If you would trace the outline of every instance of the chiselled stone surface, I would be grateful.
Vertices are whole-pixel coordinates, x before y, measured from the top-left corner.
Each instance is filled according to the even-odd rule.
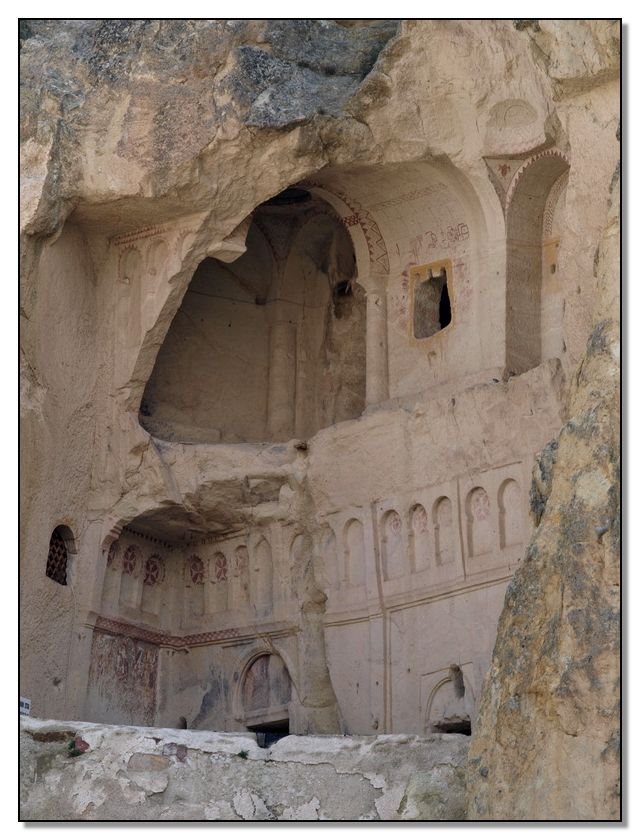
[[[65,730],[82,735],[89,746],[83,755],[71,757],[65,742],[58,739],[62,723],[23,718],[21,733],[23,760],[21,780],[21,818],[27,820],[285,820],[458,820],[464,818],[464,765],[468,739],[461,735],[393,736],[346,738],[289,736],[266,750],[257,746],[255,735],[112,726],[82,723],[64,723]]]
[[[516,572],[508,588],[492,662],[484,685],[476,733],[473,737],[468,772],[470,819],[618,819],[620,815],[620,492],[620,343],[618,320],[618,183],[614,183],[610,219],[601,244],[598,259],[599,316],[572,384],[568,418],[559,435],[552,464],[544,457],[546,494],[540,521],[521,568]]]
[[[619,25],[616,21],[458,20],[145,20],[25,20],[21,26],[22,280],[21,293],[22,451],[22,692],[37,717],[247,733],[379,736],[473,731],[504,596],[529,632],[517,657],[536,656],[536,711],[553,709],[563,690],[604,744],[616,729],[609,714],[615,670],[605,654],[616,591],[595,583],[615,553],[609,509],[595,512],[617,451],[603,414],[615,394],[601,379],[614,347],[616,240],[610,217],[619,157]],[[153,796],[169,796],[173,769],[189,760],[175,736],[160,754],[143,743],[129,769]],[[581,735],[564,735],[551,763],[529,757],[540,789],[551,790],[588,763]],[[210,816],[268,814],[270,802],[247,786],[211,807]],[[511,691],[512,644],[501,635],[491,673],[492,692]],[[432,798],[431,777],[418,770],[405,793],[407,815]],[[613,808],[613,746],[608,774],[580,815]],[[492,718],[486,695],[478,744],[501,744],[503,717]],[[291,820],[323,813],[322,799],[306,796],[281,805]],[[501,814],[528,814],[513,772],[504,770],[514,791]],[[476,809],[498,808],[498,788],[485,799],[471,784]],[[53,533],[59,549],[55,576],[45,574]],[[553,796],[539,796],[539,815],[558,813]],[[568,631],[554,648],[555,619]],[[600,558],[584,584],[583,563]],[[529,587],[526,569],[542,571]]]

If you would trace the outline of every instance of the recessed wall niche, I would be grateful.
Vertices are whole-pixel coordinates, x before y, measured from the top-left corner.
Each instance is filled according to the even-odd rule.
[[[548,149],[535,155],[524,163],[514,177],[507,196],[506,222],[507,226],[506,337],[505,357],[508,374],[517,375],[539,365],[543,359],[559,355],[562,351],[562,322],[563,300],[559,254],[564,223],[564,197],[568,178],[569,164],[564,155],[553,149]]]
[[[199,265],[161,348],[140,405],[140,423],[152,434],[160,439],[193,442],[248,442],[279,441],[310,436],[323,427],[361,415],[365,396],[365,291],[357,283],[353,245],[343,225],[328,204],[300,189],[290,189],[259,206],[252,216],[244,254],[231,264],[208,258]]]

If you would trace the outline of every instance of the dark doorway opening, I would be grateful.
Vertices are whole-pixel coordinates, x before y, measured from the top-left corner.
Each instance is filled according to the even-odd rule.
[[[440,328],[442,329],[451,323],[451,308],[446,279],[446,273],[443,269],[443,273],[445,278],[440,297],[439,308],[439,314]]]
[[[462,734],[467,736],[471,736],[471,721],[468,719],[451,719],[437,722],[431,726],[431,731],[434,733],[457,734]]]
[[[432,336],[449,325],[452,319],[451,302],[448,290],[448,280],[446,270],[443,266],[435,276],[430,268],[428,279],[417,283],[414,290],[414,307],[413,311],[414,325],[414,337],[420,339]]]
[[[258,746],[262,748],[268,748],[282,738],[286,737],[290,734],[289,725],[289,719],[269,723],[259,724],[247,727],[248,729],[256,734]]]

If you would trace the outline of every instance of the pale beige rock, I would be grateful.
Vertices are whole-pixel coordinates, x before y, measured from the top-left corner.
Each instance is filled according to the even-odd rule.
[[[351,737],[287,737],[268,749],[259,748],[253,735],[100,725],[76,722],[63,723],[22,718],[21,820],[282,820],[456,820],[464,815],[464,763],[468,740],[462,735]],[[80,756],[69,755],[69,740],[80,736],[89,747]]]
[[[36,716],[205,729],[371,734],[468,730],[474,723],[505,592],[534,531],[527,496],[536,458],[568,418],[567,390],[595,325],[615,315],[615,294],[593,263],[616,261],[617,241],[607,222],[611,180],[618,160],[618,24],[610,21],[286,21],[114,21],[31,21],[23,47],[23,393],[22,646],[21,688]],[[434,791],[419,775],[410,791],[387,791],[372,813],[418,812]],[[196,806],[210,818],[263,813],[266,798],[242,787],[237,797]],[[576,446],[567,474],[580,470],[579,493],[590,503],[611,477],[583,470],[593,452]],[[45,575],[49,540],[57,527],[70,552],[66,586]],[[291,820],[322,812],[313,796],[285,806]],[[143,787],[164,789],[166,769],[137,769]],[[537,767],[551,787],[560,772],[554,763]],[[548,484],[537,467],[538,494]]]
[[[620,471],[619,264],[619,213],[616,181],[608,224],[598,254],[599,317],[574,380],[569,405],[569,419],[560,432],[548,483],[543,487],[541,520],[523,564],[509,586],[491,667],[484,684],[477,729],[473,737],[468,772],[469,819],[504,819],[615,820],[620,818]]]

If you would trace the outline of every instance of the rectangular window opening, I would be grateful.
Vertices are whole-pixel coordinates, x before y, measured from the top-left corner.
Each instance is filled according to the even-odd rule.
[[[429,269],[429,277],[416,283],[414,290],[413,315],[414,338],[420,339],[433,336],[451,323],[452,316],[446,269],[442,267],[436,275]]]

